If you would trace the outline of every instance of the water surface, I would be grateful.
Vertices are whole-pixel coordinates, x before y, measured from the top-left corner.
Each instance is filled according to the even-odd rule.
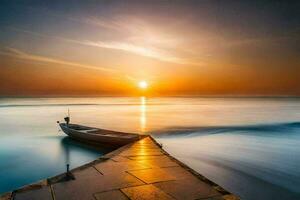
[[[300,99],[294,98],[109,98],[52,98],[0,99],[0,193],[63,171],[67,162],[71,162],[74,167],[94,159],[108,150],[87,148],[77,143],[70,143],[58,129],[56,121],[62,119],[69,107],[71,114],[71,120],[82,124],[120,131],[140,133],[141,134],[150,133],[160,142],[167,151],[200,173],[232,192],[246,199],[300,199]]]

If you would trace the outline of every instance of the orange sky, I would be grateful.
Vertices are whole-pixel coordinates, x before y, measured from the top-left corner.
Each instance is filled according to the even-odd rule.
[[[63,95],[167,95],[300,95],[299,27],[299,15],[295,14],[297,6],[289,6],[255,3],[231,3],[224,5],[214,1],[175,3],[156,0],[154,4],[116,1],[109,3],[88,1],[84,5],[79,3],[70,5],[66,2],[58,5],[45,2],[44,4],[8,4],[1,7],[0,24],[0,96]],[[142,92],[137,86],[140,80],[146,80],[149,84],[147,91]]]

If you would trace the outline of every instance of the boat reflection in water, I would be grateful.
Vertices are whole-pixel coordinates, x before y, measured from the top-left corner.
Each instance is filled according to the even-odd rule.
[[[116,147],[102,146],[98,145],[94,145],[82,143],[73,139],[69,137],[65,137],[61,140],[60,145],[61,143],[61,151],[62,149],[61,155],[63,156],[64,164],[65,166],[70,165],[71,168],[77,167],[77,160],[78,154],[80,154],[84,148],[86,151],[97,152],[108,152],[112,151],[116,149]],[[99,157],[101,156],[100,154]]]

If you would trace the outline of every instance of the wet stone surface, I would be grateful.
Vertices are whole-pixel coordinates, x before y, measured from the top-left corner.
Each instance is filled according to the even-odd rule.
[[[108,199],[121,200],[130,199],[134,200],[167,199],[182,199],[186,200],[193,199],[239,199],[233,195],[222,193],[216,190],[214,185],[204,181],[197,174],[193,173],[186,167],[163,151],[152,138],[147,137],[114,152],[106,159],[95,162],[71,171],[76,179],[67,181],[51,181],[50,184],[37,189],[28,189],[21,192],[15,191],[11,198],[15,200],[33,200],[37,199],[54,200],[91,200]]]
[[[50,187],[48,186],[46,186],[39,189],[36,189],[22,192],[16,193],[14,199],[17,200],[41,200],[39,199],[48,200],[52,200],[52,196]]]

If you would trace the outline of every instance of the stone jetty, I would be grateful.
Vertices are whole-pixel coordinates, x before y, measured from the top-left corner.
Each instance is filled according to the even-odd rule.
[[[161,147],[150,135],[140,140],[122,147],[92,162],[78,168],[71,170],[69,176],[62,174],[32,185],[27,186],[9,193],[4,194],[0,199],[3,200],[107,200],[127,200],[174,199],[193,200],[197,199],[214,200],[236,200],[240,198],[228,192],[191,169],[165,152]]]

